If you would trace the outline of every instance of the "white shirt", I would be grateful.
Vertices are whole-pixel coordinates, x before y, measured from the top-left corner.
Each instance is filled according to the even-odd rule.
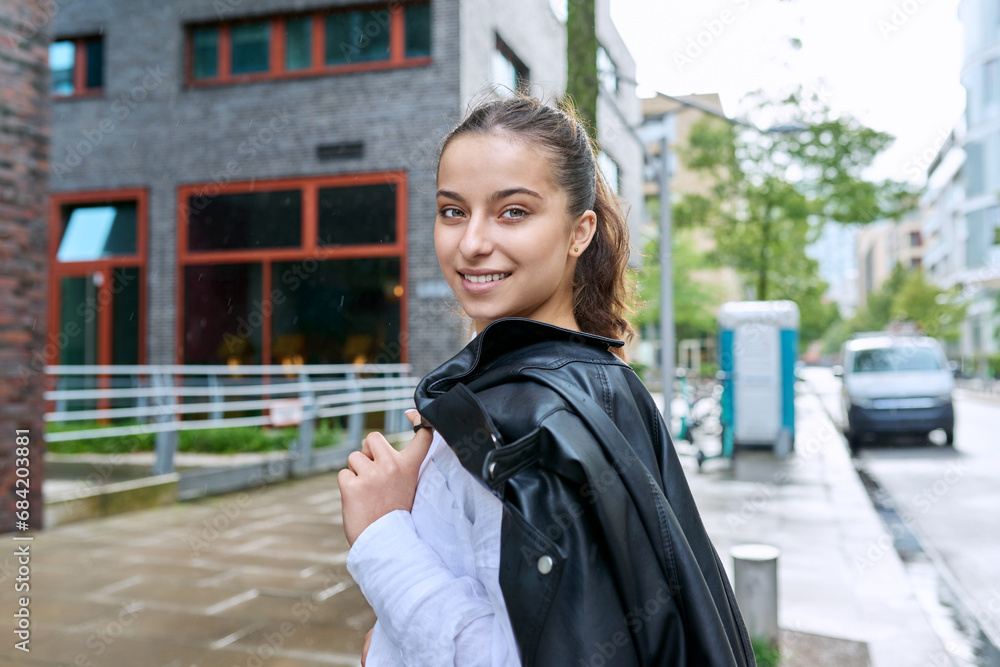
[[[366,667],[409,666],[520,667],[519,655],[499,582],[500,537],[503,503],[465,470],[451,448],[435,430],[430,449],[421,466],[412,511],[393,511],[369,525],[352,545],[346,565],[378,617],[366,661]]]

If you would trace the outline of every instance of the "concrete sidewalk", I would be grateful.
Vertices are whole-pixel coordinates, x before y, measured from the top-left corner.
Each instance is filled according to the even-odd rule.
[[[328,474],[301,481],[264,486],[236,494],[62,526],[36,533],[31,544],[30,602],[31,628],[30,654],[15,649],[9,623],[15,602],[14,579],[18,568],[11,545],[0,558],[0,607],[6,620],[6,644],[0,652],[0,665],[147,667],[309,667],[325,665],[358,665],[363,638],[375,617],[344,567],[348,547],[342,528],[336,476]]]
[[[347,552],[335,475],[323,475],[305,480],[258,487],[241,493],[37,531],[31,546],[31,653],[15,651],[11,634],[0,654],[0,665],[151,667],[298,667],[358,664],[362,639],[375,617],[344,567]],[[797,400],[798,434],[795,453],[786,461],[776,461],[768,452],[740,451],[731,470],[723,461],[708,461],[700,474],[692,457],[682,458],[705,522],[727,567],[731,569],[730,546],[759,541],[779,546],[779,615],[786,666],[928,667],[948,664],[947,655],[918,604],[903,567],[851,464],[843,439],[813,394],[799,393]],[[15,608],[16,562],[13,545],[0,555],[0,606],[7,615]]]
[[[825,643],[816,635],[866,644],[869,662],[875,667],[926,667],[950,664],[948,655],[919,604],[905,570],[894,549],[893,540],[872,505],[854,469],[843,438],[816,397],[799,382],[796,400],[797,433],[795,450],[786,461],[776,460],[769,451],[739,450],[731,467],[721,460],[707,461],[701,473],[691,457],[683,457],[686,472],[708,531],[732,577],[731,547],[743,543],[764,543],[779,547],[779,625],[783,630],[783,665],[865,665],[864,651],[848,642],[826,642],[825,655],[815,653]]]

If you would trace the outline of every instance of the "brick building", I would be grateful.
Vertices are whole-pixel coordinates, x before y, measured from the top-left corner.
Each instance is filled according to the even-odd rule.
[[[90,0],[60,6],[50,53],[54,115],[49,216],[52,271],[48,312],[54,330],[73,331],[56,362],[131,364],[410,362],[421,375],[458,350],[463,336],[459,316],[437,266],[432,239],[437,144],[472,100],[484,98],[496,83],[553,98],[564,91],[566,74],[564,7],[531,0],[441,0],[352,4],[343,0]],[[603,86],[597,123],[606,154],[601,159],[627,199],[640,203],[642,150],[631,130],[642,119],[633,85],[635,65],[610,21],[606,0],[597,3]]]
[[[50,105],[46,59],[49,26],[48,3],[38,0],[16,2],[1,0],[0,5],[0,189],[0,532],[14,530],[20,520],[34,527],[41,526],[42,513],[41,490],[43,479],[43,378],[40,358],[46,345],[46,200],[50,123]],[[11,558],[6,556],[0,569],[0,580],[11,574]]]

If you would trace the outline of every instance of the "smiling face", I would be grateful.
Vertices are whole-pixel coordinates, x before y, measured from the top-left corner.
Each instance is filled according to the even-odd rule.
[[[435,248],[444,277],[479,332],[490,322],[503,317],[523,317],[578,330],[573,311],[572,280],[576,262],[593,237],[597,218],[591,210],[574,219],[567,210],[567,194],[552,181],[551,158],[520,141],[500,134],[460,134],[449,143],[441,156],[438,173],[437,214],[434,235]]]

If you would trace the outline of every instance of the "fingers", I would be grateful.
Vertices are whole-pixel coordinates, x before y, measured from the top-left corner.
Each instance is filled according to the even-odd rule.
[[[418,411],[414,409],[410,409],[405,412],[406,417],[410,420],[412,424],[417,425],[415,424],[421,423],[421,417]]]
[[[432,443],[433,436],[429,429],[420,429],[415,435],[404,449],[400,453],[401,461],[406,465],[414,466],[418,468],[426,456]]]
[[[396,453],[396,451],[385,438],[381,433],[375,432],[371,432],[365,439],[363,447],[363,452],[366,448],[371,460],[377,460],[382,456]]]
[[[360,451],[354,451],[349,454],[347,461],[348,469],[355,475],[359,475],[364,469],[366,465],[371,465],[374,461]]]

